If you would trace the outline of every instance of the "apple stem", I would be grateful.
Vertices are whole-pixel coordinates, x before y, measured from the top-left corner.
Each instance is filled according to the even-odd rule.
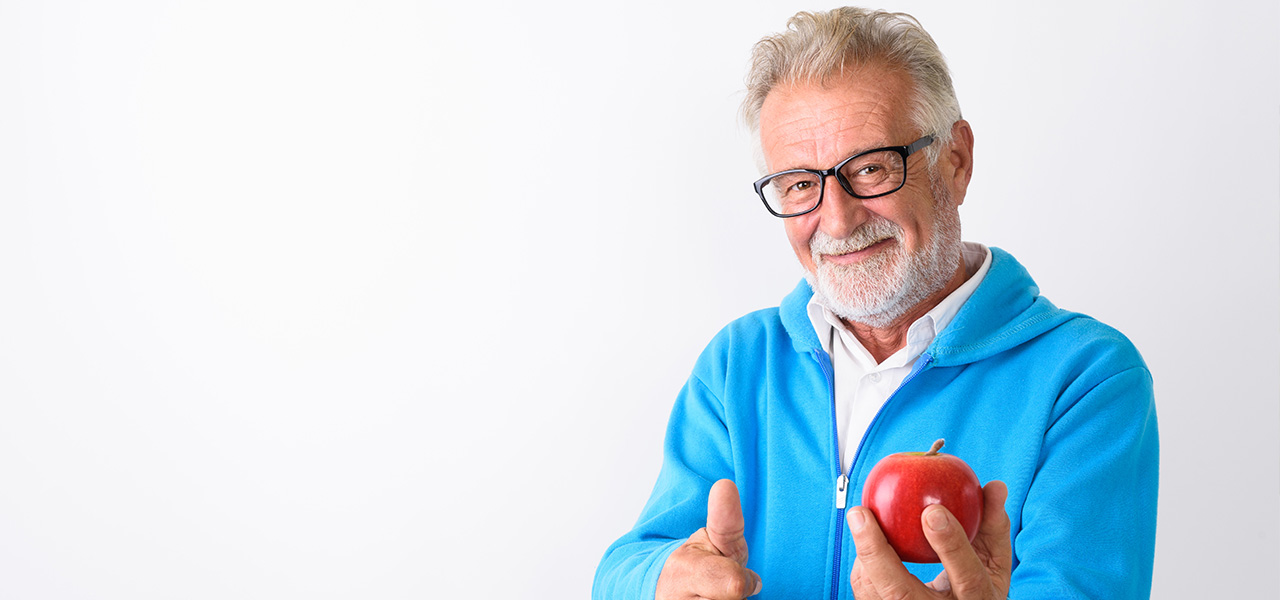
[[[937,455],[945,443],[945,439],[940,438],[934,442],[930,449],[926,454],[930,456]]]

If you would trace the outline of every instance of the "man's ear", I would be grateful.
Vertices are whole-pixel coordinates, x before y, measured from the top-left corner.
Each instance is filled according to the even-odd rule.
[[[972,173],[973,161],[973,149],[974,139],[972,129],[966,120],[961,119],[952,125],[952,137],[944,156],[948,163],[949,167],[946,174],[948,183],[951,187],[952,197],[957,206],[963,202]]]

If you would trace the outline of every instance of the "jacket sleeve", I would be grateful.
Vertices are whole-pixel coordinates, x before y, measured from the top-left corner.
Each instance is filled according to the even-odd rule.
[[[1014,540],[1015,564],[1009,598],[1088,598],[1133,599],[1149,597],[1154,553],[1158,475],[1158,440],[1152,383],[1148,369],[1137,365],[1110,376],[1082,391],[1068,390],[1060,398],[1044,436],[1043,448],[1020,515],[1021,522]]]
[[[635,526],[608,548],[596,572],[592,595],[597,600],[650,600],[654,598],[659,575],[669,555],[691,535],[706,524],[707,501],[711,485],[721,478],[733,478],[729,436],[725,422],[723,404],[695,374],[686,384],[675,402],[666,431],[663,463],[654,489]]]

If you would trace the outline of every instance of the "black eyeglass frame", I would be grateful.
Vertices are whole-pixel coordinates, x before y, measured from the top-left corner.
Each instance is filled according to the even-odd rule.
[[[766,175],[753,183],[755,191],[771,214],[780,218],[788,218],[804,215],[817,209],[821,204],[825,196],[825,184],[827,176],[834,176],[846,193],[856,198],[865,199],[877,198],[896,192],[904,186],[907,179],[906,163],[909,156],[931,144],[936,138],[932,135],[926,135],[905,146],[896,146],[871,149],[846,158],[832,168],[826,170],[804,169],[792,169]],[[892,151],[901,155],[903,160],[903,179],[893,190],[871,195],[861,195],[854,192],[851,185],[840,171],[849,162],[866,155],[883,151]],[[811,208],[798,213],[782,214],[773,210],[764,194],[764,186],[773,178],[790,173],[811,173],[819,176],[820,188],[818,201]]]

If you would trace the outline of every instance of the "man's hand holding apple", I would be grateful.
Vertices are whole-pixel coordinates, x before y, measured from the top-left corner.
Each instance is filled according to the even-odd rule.
[[[857,557],[852,568],[851,583],[854,594],[859,600],[892,599],[897,600],[951,598],[959,600],[1006,600],[1009,588],[1012,565],[1010,521],[1003,508],[1008,490],[1002,481],[991,481],[983,489],[983,512],[978,531],[971,544],[959,521],[945,507],[938,505],[927,507],[921,516],[921,525],[929,544],[940,558],[944,571],[930,583],[924,584],[908,571],[884,535],[873,513],[866,506],[858,506],[848,511],[848,522],[857,550]]]
[[[713,600],[740,600],[758,593],[762,586],[760,576],[745,567],[748,556],[743,515],[736,485],[726,478],[715,483],[709,492],[707,526],[697,531],[668,557],[660,574],[657,587],[656,600],[682,600],[696,598],[705,598]]]

